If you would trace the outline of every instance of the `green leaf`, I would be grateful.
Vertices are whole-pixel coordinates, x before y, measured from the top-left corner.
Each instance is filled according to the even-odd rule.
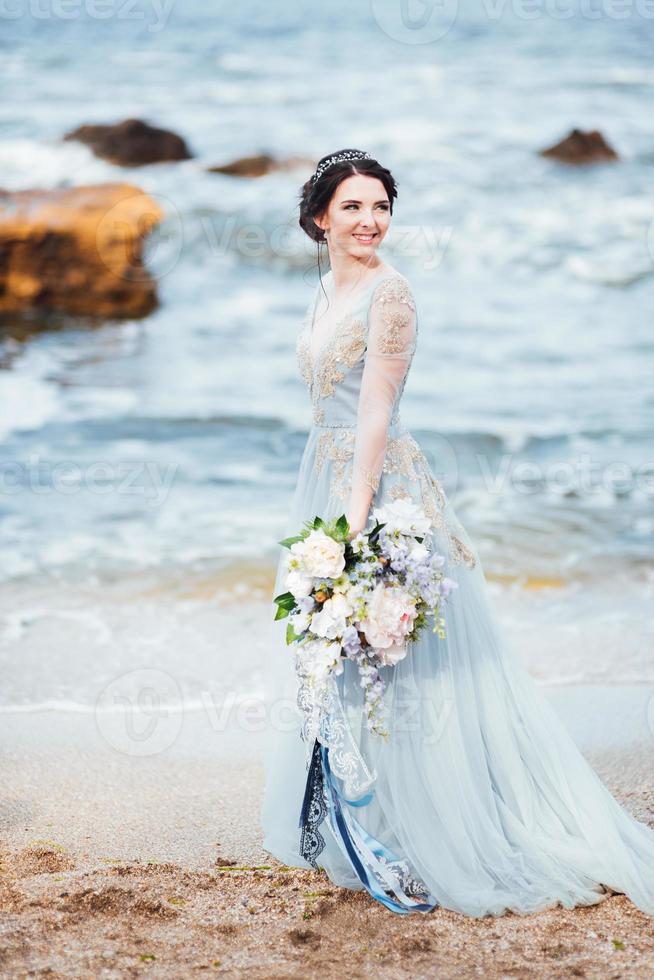
[[[376,540],[381,530],[385,525],[385,523],[377,523],[369,535],[369,541],[372,542]]]
[[[288,591],[275,597],[274,602],[279,605],[289,610],[289,611],[293,609],[296,604],[295,598],[291,592]]]
[[[294,630],[293,624],[289,622],[287,625],[286,634],[286,641],[287,645],[302,638],[302,634],[297,634]]]
[[[289,592],[281,594],[274,599],[275,604],[278,606],[274,619],[276,621],[284,618],[296,607],[296,601],[294,596]]]
[[[335,526],[338,532],[346,538],[350,530],[348,521],[345,514],[342,514],[338,519]]]
[[[304,539],[302,535],[296,535],[291,537],[286,538],[278,542],[281,545],[287,548],[291,548],[292,545]]]

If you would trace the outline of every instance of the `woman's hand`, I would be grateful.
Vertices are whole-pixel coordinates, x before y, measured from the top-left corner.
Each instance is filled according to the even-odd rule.
[[[366,526],[366,523],[361,524],[360,521],[357,521],[352,524],[348,521],[350,528],[347,536],[347,540],[350,541],[358,534],[364,531]]]
[[[368,522],[369,504],[364,510],[358,508],[358,512],[353,509],[346,510],[346,517],[348,521],[349,531],[348,536],[348,540],[352,540],[357,534],[365,530]]]

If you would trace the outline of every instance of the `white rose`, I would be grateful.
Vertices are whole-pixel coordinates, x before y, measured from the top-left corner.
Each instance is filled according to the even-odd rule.
[[[374,516],[378,522],[386,524],[386,531],[389,535],[395,531],[414,536],[424,536],[430,528],[430,521],[420,507],[407,498],[401,498],[395,501],[390,502],[384,506],[373,511]]]
[[[410,550],[409,554],[409,558],[414,561],[424,561],[430,553],[423,543],[416,542]]]
[[[299,611],[290,616],[294,632],[299,635],[307,629],[309,625],[311,617],[309,612]]]
[[[311,594],[313,587],[313,582],[312,578],[304,574],[300,571],[292,570],[288,574],[286,580],[286,586],[295,598],[306,597]]]
[[[321,610],[313,615],[311,629],[316,635],[330,639],[341,637],[348,623],[347,618],[353,614],[353,608],[345,595],[337,593],[323,603]]]
[[[330,673],[340,674],[343,669],[340,644],[328,643],[323,640],[314,640],[302,644],[299,650],[299,654],[303,669],[314,685],[320,685],[326,680]]]
[[[343,543],[336,541],[325,533],[322,529],[312,531],[303,541],[302,560],[303,571],[308,575],[319,578],[336,578],[340,576],[345,566],[345,551]]]
[[[301,565],[305,550],[305,543],[303,539],[293,543],[290,548],[289,565],[292,568],[296,568]]]
[[[378,653],[384,664],[385,651],[388,651],[389,663],[397,663],[406,653],[406,637],[412,630],[416,615],[416,600],[401,588],[378,583],[367,601],[367,617],[359,624],[368,642]]]

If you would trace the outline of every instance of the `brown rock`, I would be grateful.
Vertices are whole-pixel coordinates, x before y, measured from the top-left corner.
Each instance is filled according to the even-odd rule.
[[[596,130],[586,132],[575,128],[560,142],[548,148],[539,151],[539,155],[573,165],[578,165],[606,161],[613,161],[619,159],[617,152],[607,143],[602,133]]]
[[[314,169],[315,161],[302,157],[296,156],[283,159],[277,159],[268,154],[259,154],[251,156],[240,158],[223,165],[217,165],[207,168],[208,172],[221,173],[228,175],[246,177],[258,177],[263,176],[271,172],[281,170],[286,171],[301,168]]]
[[[157,306],[156,285],[142,262],[142,244],[148,232],[160,222],[163,212],[155,201],[134,185],[109,183],[46,191],[37,189],[11,193],[0,189],[0,312],[14,312],[59,310],[75,314],[107,316],[144,316]]]
[[[128,119],[115,124],[99,125],[83,125],[65,134],[64,140],[77,140],[89,146],[96,155],[120,166],[138,166],[160,162],[190,159],[192,155],[189,151],[184,139],[171,131],[154,127],[139,119]]]

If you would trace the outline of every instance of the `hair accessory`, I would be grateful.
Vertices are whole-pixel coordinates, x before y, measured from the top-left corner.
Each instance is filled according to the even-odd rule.
[[[311,182],[314,183],[318,180],[322,173],[334,164],[345,161],[352,161],[362,159],[371,159],[370,153],[354,150],[346,150],[338,153],[330,157],[319,166],[311,178]]]

